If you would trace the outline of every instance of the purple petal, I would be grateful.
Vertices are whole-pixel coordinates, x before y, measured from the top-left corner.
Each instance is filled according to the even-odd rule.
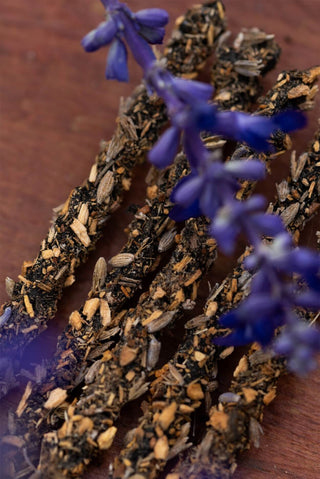
[[[161,27],[154,28],[143,26],[139,29],[139,33],[148,43],[153,44],[162,44],[165,33],[165,29]]]
[[[239,160],[234,160],[226,163],[225,165],[225,169],[234,175],[238,178],[252,180],[259,180],[265,177],[266,170],[265,165],[261,161],[257,160],[245,160],[247,161]]]
[[[201,191],[203,187],[203,180],[200,176],[196,175],[190,175],[185,179],[188,181],[184,181],[178,184],[172,196],[173,200],[177,203],[186,206],[194,202],[200,195]]]
[[[124,44],[120,39],[116,38],[112,43],[109,52],[107,60],[106,75],[106,79],[115,79],[119,81],[128,81],[129,76],[128,72],[127,61],[127,52],[126,48]]]
[[[227,255],[231,255],[234,249],[236,237],[239,232],[239,228],[236,224],[228,222],[218,216],[213,222],[210,228],[210,233],[216,240],[218,244],[220,249]]]
[[[295,305],[303,308],[308,309],[315,311],[319,309],[320,309],[320,295],[311,292],[307,292],[296,296],[294,299]]]
[[[260,213],[262,214],[257,214],[253,215],[252,220],[253,224],[257,227],[260,233],[267,236],[275,236],[280,233],[284,231],[284,227],[282,221],[280,217],[275,215]]]
[[[186,155],[190,164],[191,168],[195,169],[199,167],[203,162],[207,154],[207,151],[197,131],[196,131],[189,128],[184,131],[183,137],[183,148]]]
[[[91,52],[95,51],[101,47],[110,43],[117,31],[117,26],[113,19],[111,18],[106,22],[101,23],[95,30],[90,31],[82,40],[81,43],[83,47],[87,52]]]
[[[168,166],[172,163],[177,152],[179,147],[180,141],[180,130],[176,127],[172,126],[163,133],[150,152],[149,151],[148,157],[149,161],[157,167],[160,168],[164,168]]]
[[[135,13],[135,17],[138,22],[143,25],[149,27],[163,27],[167,24],[169,20],[169,16],[167,11],[163,9],[157,8],[150,8],[148,9],[144,9],[139,11]]]
[[[123,33],[133,55],[136,61],[141,67],[146,72],[150,66],[156,59],[151,47],[143,37],[139,35],[139,33],[126,14],[121,12],[119,15],[124,26]]]
[[[188,101],[194,101],[195,99],[205,101],[211,100],[213,94],[214,88],[210,85],[202,82],[196,81],[192,81],[180,78],[173,77],[173,82],[176,92],[183,100]]]
[[[187,207],[184,207],[180,205],[174,205],[169,214],[169,217],[174,220],[178,222],[183,221],[190,218],[195,218],[201,216],[201,211],[199,207],[199,203],[197,199],[194,202]]]
[[[274,131],[275,126],[271,119],[266,117],[255,116],[241,112],[232,112],[218,112],[216,116],[216,124],[213,131],[223,136],[239,141],[243,141],[245,142],[258,151],[269,151],[273,147],[268,141],[272,132]]]
[[[278,114],[271,118],[272,119],[276,129],[279,129],[286,133],[287,132],[294,131],[301,128],[305,127],[307,123],[307,119],[304,113],[300,111],[290,110]]]
[[[292,258],[294,265],[294,271],[303,275],[307,273],[317,274],[320,269],[320,258],[318,253],[309,250],[305,248],[296,248],[292,254]]]
[[[245,209],[249,212],[251,212],[263,209],[265,207],[266,203],[266,199],[261,195],[255,194],[257,195],[254,195],[250,198],[244,203],[245,207]]]
[[[216,134],[220,134],[219,131],[216,131],[217,121],[217,109],[215,105],[210,105],[203,102],[193,108],[193,121],[196,128],[200,131],[212,131],[216,133]]]
[[[217,192],[214,185],[209,183],[204,185],[203,190],[200,196],[200,206],[203,214],[213,220],[216,215],[218,209],[223,202],[219,194],[219,188]]]

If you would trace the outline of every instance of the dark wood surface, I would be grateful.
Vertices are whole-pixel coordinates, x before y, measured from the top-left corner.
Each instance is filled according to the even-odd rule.
[[[100,1],[70,0],[41,1],[21,0],[1,0],[0,7],[0,292],[1,303],[6,299],[4,280],[7,275],[15,279],[20,272],[22,261],[35,257],[40,241],[46,234],[51,216],[51,209],[64,201],[72,187],[81,183],[87,175],[101,139],[111,138],[120,96],[127,96],[140,79],[140,70],[133,67],[129,85],[104,81],[105,50],[92,55],[85,54],[79,44],[82,36],[101,21],[103,10]],[[315,479],[320,477],[320,415],[319,411],[320,373],[316,372],[306,379],[299,379],[289,376],[281,379],[278,397],[266,411],[263,426],[264,432],[260,449],[248,451],[240,460],[235,479],[273,479],[280,478]],[[320,12],[318,0],[225,0],[230,29],[236,33],[240,27],[257,26],[275,34],[283,50],[281,60],[276,70],[265,81],[265,87],[269,87],[279,71],[290,68],[306,68],[319,62],[319,26]],[[131,217],[127,210],[129,203],[142,201],[144,194],[142,181],[127,195],[123,206],[109,223],[103,239],[87,264],[78,271],[76,284],[65,293],[56,318],[41,338],[27,352],[26,361],[36,361],[53,353],[56,334],[63,328],[71,311],[80,306],[88,291],[95,260],[102,255],[108,257],[116,253],[126,239],[123,229]],[[163,0],[160,5],[155,1],[136,0],[129,3],[133,10],[159,5],[169,10],[172,20],[193,3],[189,0]],[[310,116],[309,128],[296,135],[295,147],[300,153],[312,135],[320,111],[319,102]],[[3,400],[1,410],[1,430],[5,431],[6,413],[17,404],[20,393],[17,388]],[[90,467],[86,478],[106,477],[106,468],[110,460],[110,453],[103,461],[103,465]],[[122,420],[122,432],[135,418],[128,406]],[[305,236],[305,241],[311,245],[318,224],[315,220]],[[286,162],[282,160],[275,170],[285,172]],[[122,443],[118,439],[113,453]]]

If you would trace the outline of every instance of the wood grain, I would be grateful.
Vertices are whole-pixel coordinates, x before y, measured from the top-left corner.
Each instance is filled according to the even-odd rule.
[[[102,19],[103,9],[99,1],[63,0],[34,2],[30,0],[2,0],[0,6],[0,269],[0,301],[6,300],[4,281],[6,276],[17,278],[22,262],[35,256],[39,244],[48,229],[52,208],[64,201],[72,187],[81,183],[88,173],[101,139],[111,138],[120,96],[127,96],[140,80],[141,73],[137,67],[132,67],[129,85],[104,81],[105,49],[92,55],[85,54],[79,44],[82,37]],[[320,477],[319,451],[320,421],[318,398],[320,391],[320,373],[316,372],[307,379],[299,379],[288,376],[281,380],[278,398],[266,411],[263,427],[264,433],[259,450],[251,450],[241,458],[235,479],[276,479],[280,478],[313,479]],[[270,86],[277,73],[283,69],[306,68],[319,62],[319,0],[292,0],[288,1],[268,0],[225,0],[230,29],[236,33],[240,27],[257,26],[275,34],[283,50],[280,64],[265,82],[265,87]],[[56,318],[45,333],[25,354],[26,365],[52,355],[57,334],[63,327],[71,311],[81,305],[90,286],[92,272],[96,259],[102,255],[109,257],[116,253],[125,240],[123,229],[132,217],[127,210],[130,203],[142,202],[144,195],[143,179],[139,179],[132,192],[127,195],[124,205],[109,222],[103,239],[87,264],[78,271],[76,284],[66,291]],[[319,103],[311,115],[308,129],[296,135],[295,149],[302,151],[310,138],[320,112]],[[122,444],[117,440],[114,449],[102,460],[103,464],[92,466],[86,475],[87,479],[106,477],[106,469],[111,457]],[[160,6],[169,9],[172,20],[193,3],[189,0],[163,0]],[[1,430],[5,430],[7,410],[16,406],[20,393],[16,389],[3,402],[1,410]],[[121,419],[121,432],[136,422],[139,406],[127,406]],[[129,3],[133,10],[160,5],[155,1],[136,0]],[[315,221],[305,236],[305,242],[311,244],[317,225]],[[285,160],[274,168],[279,176],[287,171]],[[140,173],[141,178],[146,168],[142,167]]]

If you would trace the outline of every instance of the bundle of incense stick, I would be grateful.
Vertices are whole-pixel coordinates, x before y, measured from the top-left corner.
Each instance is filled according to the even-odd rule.
[[[128,228],[128,240],[120,252],[108,261],[113,270],[107,272],[107,262],[101,257],[95,267],[91,289],[82,307],[70,315],[69,324],[59,339],[55,355],[38,382],[29,381],[14,416],[10,415],[7,433],[3,439],[3,460],[6,464],[6,477],[79,477],[96,454],[111,447],[117,431],[116,423],[123,405],[150,390],[150,395],[138,427],[127,435],[127,443],[114,465],[113,478],[153,479],[169,460],[192,445],[189,435],[192,415],[216,386],[217,362],[231,354],[233,348],[216,348],[212,342],[213,337],[226,333],[219,327],[218,316],[236,305],[247,294],[251,277],[242,267],[243,255],[232,273],[209,294],[203,314],[187,321],[185,338],[172,359],[158,371],[154,372],[159,359],[163,331],[194,308],[201,280],[215,263],[217,252],[215,240],[207,236],[208,219],[189,219],[182,228],[169,219],[171,191],[178,180],[189,173],[186,157],[181,152],[171,167],[158,174],[152,167],[147,179],[146,204],[137,210]],[[7,289],[12,299],[2,307],[4,321],[0,334],[0,397],[14,384],[23,350],[45,327],[47,322],[54,314],[64,287],[73,283],[76,268],[94,246],[108,217],[119,205],[124,192],[130,188],[132,170],[154,143],[167,119],[163,104],[140,87],[122,107],[116,133],[99,154],[84,185],[73,190],[65,204],[57,210],[57,216],[34,262],[25,264],[18,283],[7,279]],[[215,99],[221,109],[248,110],[261,90],[260,78],[276,64],[280,51],[272,36],[255,29],[243,31],[231,47],[221,37],[225,27],[224,9],[220,1],[213,1],[193,8],[177,21],[177,28],[165,51],[169,70],[186,78],[194,78],[210,56],[220,38],[211,80],[216,88]],[[250,438],[257,442],[263,407],[274,398],[277,379],[285,369],[285,363],[254,347],[240,362],[231,388],[210,411],[207,432],[203,441],[171,475],[171,479],[200,477],[205,473],[217,478],[230,477],[236,466],[236,454],[249,446]],[[270,210],[281,217],[297,241],[306,221],[316,213],[319,205],[319,189],[317,174],[320,135],[318,131],[311,147],[305,154],[291,159],[291,179],[285,178],[277,187],[279,198]],[[274,87],[260,102],[257,114],[270,115],[289,108],[311,109],[317,89],[316,83],[320,67],[302,71],[285,72],[280,74]],[[266,164],[291,147],[291,139],[279,131],[272,138],[276,153],[258,155]],[[256,158],[257,154],[247,147],[239,145],[231,158]],[[150,272],[157,272],[148,289],[142,293],[133,307],[132,302]],[[238,199],[248,198],[255,184],[245,181],[237,195]],[[208,136],[203,138],[208,149],[220,148],[224,141]]]
[[[121,333],[117,344],[111,351],[107,350],[99,361],[93,365],[80,401],[66,411],[66,422],[58,431],[46,435],[42,447],[42,458],[40,468],[48,478],[60,468],[63,475],[78,475],[89,461],[99,449],[108,449],[111,445],[117,429],[114,425],[122,406],[127,402],[143,394],[147,389],[146,376],[148,370],[155,366],[153,359],[150,365],[148,360],[160,346],[159,338],[156,333],[178,318],[183,310],[185,301],[189,297],[193,302],[196,298],[198,283],[214,260],[215,245],[212,239],[206,236],[207,221],[201,220],[189,220],[180,235],[180,241],[168,264],[155,278],[150,287],[148,295],[142,295],[136,308],[128,311],[122,320]],[[310,78],[315,79],[311,72],[295,72],[287,75],[280,96],[283,100],[286,91],[291,91],[291,83],[296,85],[297,79]],[[45,409],[59,406],[66,398],[66,390],[58,388],[51,392],[45,404]],[[252,185],[246,181],[239,193],[240,198],[246,196],[252,191]],[[274,98],[274,90],[265,97],[264,105],[267,110],[270,106],[269,98]],[[276,144],[280,151],[284,151],[285,147],[278,136]],[[298,97],[294,99],[298,104],[306,99]],[[73,423],[73,416],[82,419]],[[277,83],[276,91],[280,90]],[[252,152],[246,156],[253,156]]]
[[[0,397],[4,396],[15,382],[14,377],[20,366],[20,359],[25,348],[46,326],[47,321],[54,316],[63,288],[75,282],[74,271],[87,257],[88,253],[95,245],[102,233],[102,229],[107,219],[119,206],[124,192],[130,188],[132,171],[135,165],[144,160],[146,152],[152,147],[167,120],[166,112],[163,103],[155,97],[149,97],[142,84],[122,107],[115,134],[99,154],[83,185],[74,189],[65,203],[57,212],[57,216],[46,237],[42,242],[38,257],[31,263],[25,262],[18,282],[8,279],[6,288],[12,300],[2,306],[0,312],[6,312],[5,321],[2,322],[0,334]],[[215,42],[224,30],[224,10],[220,1],[215,1],[190,9],[185,16],[180,18],[175,31],[165,50],[165,56],[168,69],[174,73],[189,78],[194,78],[208,57],[213,53]],[[179,27],[190,27],[191,34],[186,38]]]
[[[158,257],[158,251],[166,250],[175,238],[175,228],[168,229],[168,215],[162,210],[170,208],[169,195],[178,178],[188,169],[185,158],[180,155],[174,165],[158,178],[157,183],[147,189],[148,197],[146,206],[138,211],[135,220],[130,224],[128,242],[117,256],[111,259],[111,263],[121,263],[121,268],[116,268],[106,276],[105,262],[99,260],[95,270],[92,290],[89,294],[89,299],[81,310],[73,312],[70,318],[70,325],[60,338],[58,346],[58,353],[45,381],[38,388],[34,388],[24,405],[24,410],[17,421],[18,431],[26,437],[26,429],[32,441],[31,445],[27,446],[28,456],[33,459],[34,452],[43,432],[57,423],[51,414],[49,422],[46,405],[50,391],[63,387],[71,387],[85,377],[94,358],[98,357],[110,348],[110,338],[114,337],[119,338],[121,316],[123,312],[116,314],[112,320],[111,315],[121,307],[125,300],[133,295],[146,273],[152,268]],[[266,73],[279,54],[279,48],[270,36],[259,32],[259,41],[255,40],[258,32],[254,30],[251,42],[241,42],[236,52],[239,59],[250,58],[258,63],[262,73]],[[242,84],[243,95],[250,91],[251,99],[255,98],[259,90],[259,83],[257,77],[242,77],[238,74],[238,90]],[[86,313],[91,308],[94,314],[99,307],[100,314],[99,321],[87,323],[88,317]],[[226,81],[222,90],[216,90],[221,99],[217,101],[221,108],[225,106],[222,96],[227,92]],[[214,76],[218,79],[225,75],[219,53],[218,62],[221,66],[221,73]],[[150,355],[154,348],[158,350],[160,342],[152,342]],[[88,377],[97,366],[95,361]],[[229,90],[234,89],[234,80],[230,85]],[[212,142],[212,138],[207,138],[206,143]],[[65,354],[66,348],[70,351],[70,355]],[[80,378],[76,373],[81,370]],[[43,408],[38,408],[42,401]],[[142,242],[138,242],[140,238],[144,238]],[[64,347],[68,342],[68,348]],[[152,366],[149,361],[148,367]]]
[[[188,441],[192,414],[198,408],[216,377],[219,361],[229,355],[233,348],[216,347],[211,340],[226,332],[219,325],[218,319],[222,314],[236,306],[247,294],[252,276],[243,268],[243,258],[249,254],[248,249],[239,260],[239,264],[227,278],[211,292],[207,300],[203,314],[187,321],[184,341],[171,361],[155,374],[156,378],[150,386],[152,398],[139,422],[139,426],[128,434],[130,441],[117,460],[115,466],[115,478],[130,477],[139,474],[143,479],[156,477],[157,472],[162,470],[167,461],[191,445]],[[235,468],[236,456],[238,452],[248,447],[250,439],[249,432],[255,428],[260,431],[255,421],[262,419],[262,410],[275,396],[275,386],[279,377],[285,370],[285,362],[281,359],[273,357],[269,352],[264,352],[256,345],[248,356],[242,358],[234,373],[235,379],[229,392],[220,396],[220,406],[211,408],[208,423],[208,432],[200,446],[190,455],[189,460],[178,467],[171,479],[186,477],[195,478],[207,473],[209,477],[220,478],[228,477]],[[315,214],[319,206],[320,190],[312,184],[318,177],[320,153],[317,149],[320,136],[320,130],[318,130],[308,151],[300,156],[298,161],[292,156],[291,177],[286,179],[286,198],[281,192],[273,207],[273,212],[285,218],[287,227],[297,240],[307,220]],[[297,203],[296,214],[289,217],[288,212]],[[310,321],[317,315],[304,313]]]

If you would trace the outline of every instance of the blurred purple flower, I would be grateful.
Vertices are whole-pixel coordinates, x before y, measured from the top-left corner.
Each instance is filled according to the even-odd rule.
[[[288,368],[292,371],[300,375],[305,375],[317,366],[316,356],[320,351],[320,330],[310,325],[309,324],[296,318],[291,321],[276,339],[274,345],[274,349],[277,354],[286,356],[288,360]]]
[[[240,304],[238,308],[233,309],[220,318],[220,323],[222,327],[235,329],[232,333],[227,336],[218,338],[215,342],[216,344],[240,346],[257,341],[263,346],[268,345],[273,338],[275,329],[284,323],[285,319],[285,311],[280,300],[270,298],[270,294],[256,294],[251,295]]]
[[[202,114],[201,122],[207,131],[211,131],[218,135],[238,141],[247,143],[252,148],[257,151],[272,151],[272,146],[269,141],[272,134],[279,130],[285,133],[297,130],[306,125],[306,117],[302,112],[289,110],[270,117],[251,115],[241,112],[228,111],[226,112],[217,112],[215,115],[211,113],[211,120],[209,109],[206,115]]]
[[[274,236],[283,231],[283,225],[281,219],[277,216],[266,214],[262,211],[265,206],[265,199],[259,195],[254,195],[249,200],[240,202],[236,200],[228,201],[218,212],[210,227],[210,231],[212,235],[217,241],[220,247],[225,254],[229,254],[233,252],[237,236],[243,232],[254,246],[260,241],[260,237],[264,235],[269,236]]]
[[[189,176],[180,181],[174,189],[171,198],[174,203],[188,210],[196,201],[199,206],[200,213],[212,219],[215,217],[218,209],[222,207],[225,203],[233,199],[234,195],[239,188],[238,178],[255,179],[260,179],[264,177],[265,173],[265,167],[262,162],[257,160],[239,161],[231,161],[223,164],[217,157],[212,160],[208,159],[204,167],[197,171],[193,170]],[[175,211],[173,210],[170,215],[175,220]],[[220,159],[220,152],[216,153]]]

